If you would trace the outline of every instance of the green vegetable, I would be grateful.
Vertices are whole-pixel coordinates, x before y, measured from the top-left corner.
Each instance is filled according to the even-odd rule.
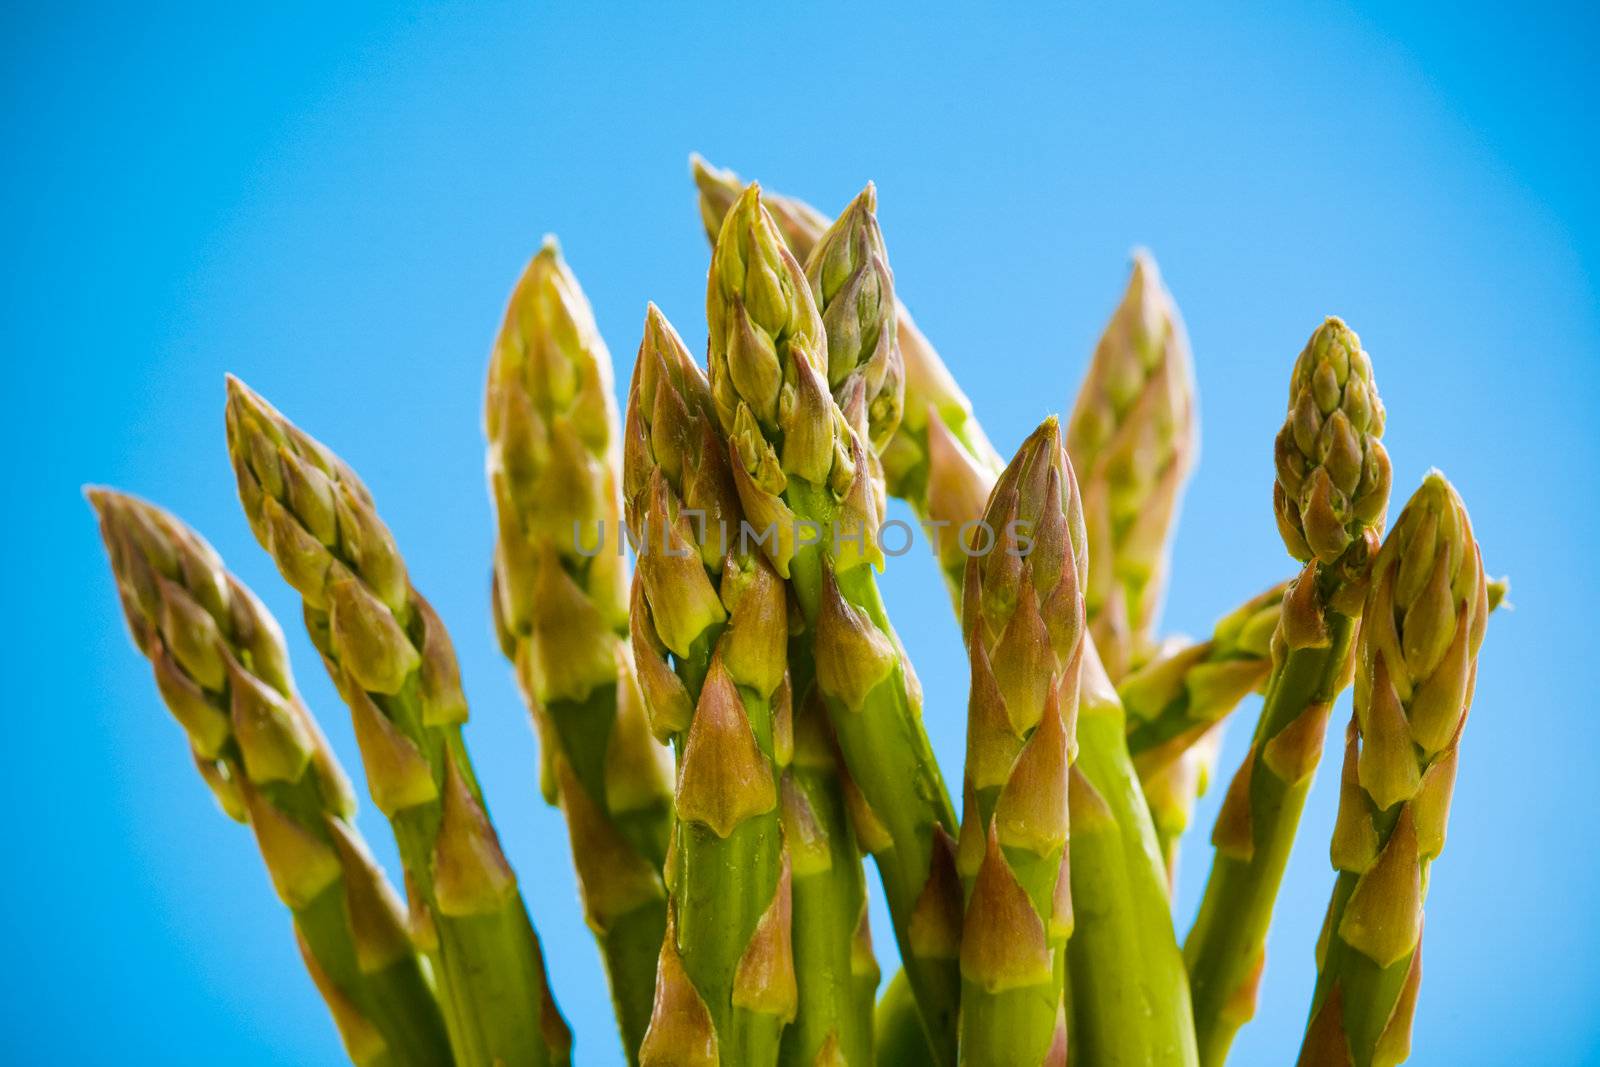
[[[601,946],[624,1048],[635,1059],[651,1014],[657,961],[666,927],[666,893],[661,874],[672,821],[671,755],[651,737],[627,644],[627,573],[620,543],[619,438],[609,356],[589,306],[553,239],[548,239],[518,282],[494,347],[487,388],[488,476],[498,521],[494,574],[496,623],[503,650],[512,663],[541,741],[542,788],[547,801],[559,804],[566,818],[587,920]]]
[[[920,697],[883,608],[870,564],[881,559],[877,541],[880,507],[867,446],[829,390],[826,328],[806,278],[752,184],[727,214],[713,252],[707,304],[711,401],[731,446],[733,479],[746,517],[765,538],[762,547],[778,574],[790,580],[813,647],[817,684],[825,697],[846,766],[862,797],[854,825],[859,843],[878,863],[901,950],[938,1062],[953,1062],[956,1042],[960,897],[953,856],[954,812],[920,720]]]
[[[1355,711],[1347,734],[1339,811],[1331,851],[1338,877],[1317,952],[1319,974],[1310,1021],[1299,1060],[1302,1067],[1395,1065],[1409,1057],[1412,1020],[1421,979],[1422,910],[1432,860],[1442,851],[1462,732],[1473,695],[1478,652],[1492,605],[1480,554],[1464,504],[1438,471],[1430,473],[1404,509],[1374,562],[1356,654]]]
[[[967,563],[962,616],[971,667],[963,821],[958,845],[958,869],[967,888],[961,947],[962,995],[959,1054],[966,1065],[1065,1063],[1068,1035],[1063,1002],[1067,944],[1073,928],[1068,797],[1086,629],[1082,591],[1086,578],[1084,518],[1077,485],[1053,416],[1025,441],[995,486],[984,520],[1005,536],[1000,547]]]
[[[443,1019],[394,893],[352,823],[356,800],[344,772],[294,688],[281,631],[253,594],[225,569],[211,546],[169,513],[126,494],[94,487],[86,492],[98,516],[134,644],[153,663],[157,690],[185,731],[199,773],[229,816],[252,827],[277,894],[293,915],[296,937],[308,970],[329,1007],[352,1062],[377,1067],[426,1067],[452,1061]]]
[[[1332,317],[1315,331],[1294,366],[1287,420],[1277,439],[1275,504],[1280,532],[1291,554],[1306,566],[1287,591],[1273,640],[1273,668],[1249,754],[1229,786],[1212,838],[1216,852],[1198,916],[1185,944],[1202,1064],[1221,1065],[1239,1027],[1251,1018],[1263,968],[1266,931],[1323,742],[1331,705],[1344,687],[1368,575],[1388,501],[1391,467],[1380,440],[1385,414],[1357,335]]]
[[[797,994],[791,938],[793,870],[782,840],[776,750],[791,714],[787,658],[787,589],[766,559],[739,537],[740,514],[725,458],[727,450],[712,420],[708,385],[664,315],[651,305],[630,391],[625,436],[624,483],[629,519],[640,546],[632,600],[632,637],[653,729],[677,751],[677,828],[666,872],[671,901],[667,936],[661,948],[655,1009],[639,1056],[643,1064],[775,1064],[783,1027],[796,1013]]]
[[[394,828],[414,914],[414,934],[432,961],[457,1063],[464,1067],[515,1067],[568,1062],[571,1036],[549,990],[539,943],[481,796],[459,729],[468,716],[454,651],[440,619],[411,584],[390,532],[377,515],[369,492],[348,466],[238,381],[230,377],[226,425],[240,497],[252,530],[303,600],[307,628],[352,715],[373,800]]]
[[[1177,510],[1198,444],[1191,356],[1182,322],[1151,255],[1137,252],[1126,292],[1097,345],[1067,426],[1066,443],[1079,479],[1089,539],[1089,569],[1085,598],[1090,630],[1113,683],[1153,654],[1157,618],[1164,589]]]

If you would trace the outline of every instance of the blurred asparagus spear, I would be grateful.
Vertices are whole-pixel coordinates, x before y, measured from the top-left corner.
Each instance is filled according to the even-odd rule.
[[[713,423],[708,385],[664,315],[651,305],[630,389],[625,436],[624,487],[630,525],[639,538],[639,567],[632,589],[632,638],[656,736],[671,740],[677,755],[676,831],[666,877],[671,894],[668,929],[660,951],[655,1007],[640,1055],[643,1064],[776,1064],[783,1026],[795,1016],[797,996],[791,938],[792,870],[782,837],[776,753],[789,712],[787,593],[767,560],[741,536],[741,515],[725,460],[726,447]]]
[[[186,732],[196,765],[227,815],[252,827],[277,893],[293,916],[296,938],[309,972],[327,1002],[351,1060],[365,1067],[424,1067],[452,1062],[441,1013],[394,893],[351,822],[356,804],[347,777],[294,688],[280,629],[253,594],[225,569],[210,545],[168,512],[123,493],[93,487],[86,492],[97,514],[134,644],[151,661],[162,698]]]
[[[1067,426],[1066,443],[1081,485],[1089,542],[1089,575],[1085,598],[1091,634],[1114,684],[1152,655],[1177,509],[1199,444],[1191,356],[1182,322],[1151,255],[1137,251],[1126,292],[1097,345]]]
[[[524,907],[515,875],[501,851],[460,734],[468,711],[451,642],[435,612],[409,582],[403,561],[366,488],[347,465],[237,380],[228,378],[227,438],[244,510],[257,538],[304,601],[306,626],[336,686],[351,709],[373,800],[389,819],[398,842],[418,939],[432,959],[457,1063],[465,1067],[508,1067],[569,1062],[571,1036],[550,992],[537,936]]]
[[[1492,602],[1466,507],[1444,477],[1434,470],[1407,504],[1375,560],[1356,651],[1355,708],[1347,736],[1339,812],[1333,837],[1332,860],[1339,874],[1317,951],[1319,972],[1310,1021],[1298,1062],[1304,1067],[1363,1067],[1400,1064],[1409,1056],[1411,1025],[1420,984],[1423,910],[1431,862],[1442,851],[1462,732],[1472,698],[1479,649]]]
[[[672,819],[670,753],[650,736],[627,643],[627,575],[621,544],[618,430],[610,359],[585,298],[553,238],[547,238],[513,291],[490,362],[485,415],[488,438],[488,478],[497,517],[494,608],[498,633],[540,735],[543,795],[564,810],[587,920],[600,943],[625,1051],[634,1061],[650,1019],[657,961],[666,927],[666,894],[661,875]]]
[[[1316,329],[1293,367],[1287,420],[1276,441],[1275,511],[1286,548],[1306,566],[1287,590],[1273,641],[1273,667],[1250,752],[1229,786],[1212,838],[1216,851],[1200,910],[1185,946],[1203,1065],[1221,1065],[1239,1027],[1252,1017],[1262,971],[1267,927],[1322,746],[1331,705],[1348,681],[1353,640],[1388,501],[1391,467],[1380,440],[1385,414],[1360,339],[1342,321],[1331,317]]]
[[[984,517],[990,528],[1004,532],[1003,545],[967,563],[962,619],[972,672],[958,869],[968,889],[961,948],[962,991],[960,1054],[964,1064],[1066,1064],[1068,1037],[1063,997],[1073,913],[1068,837],[1068,791],[1086,630],[1083,597],[1086,537],[1077,485],[1053,416],[1025,441],[998,481]]]

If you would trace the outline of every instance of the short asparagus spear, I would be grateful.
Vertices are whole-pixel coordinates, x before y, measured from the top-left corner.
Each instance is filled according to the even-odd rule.
[[[904,372],[903,414],[898,427],[882,450],[881,462],[889,494],[906,500],[927,529],[957,611],[968,548],[979,530],[964,526],[980,518],[994,481],[1005,464],[974,417],[970,403],[930,342],[913,321],[903,302],[896,299],[894,306],[895,334]],[[828,226],[826,217],[801,201],[764,192],[763,199],[793,255],[804,264]],[[711,241],[715,243],[723,218],[746,186],[733,172],[715,169],[696,156],[692,163],[700,197],[701,214]]]
[[[541,737],[542,787],[547,801],[560,804],[567,821],[586,917],[601,946],[624,1048],[634,1059],[651,1016],[656,965],[666,925],[666,894],[661,876],[672,816],[670,753],[650,736],[627,643],[627,574],[621,548],[619,438],[609,358],[589,306],[553,238],[548,238],[518,282],[494,347],[487,388],[488,478],[498,520],[494,606],[498,633]]]
[[[1286,593],[1273,641],[1273,667],[1250,752],[1229,786],[1212,838],[1216,852],[1198,916],[1185,944],[1203,1065],[1221,1065],[1239,1027],[1254,1014],[1255,996],[1263,967],[1266,931],[1322,745],[1331,706],[1347,681],[1354,636],[1388,501],[1391,466],[1381,443],[1385,413],[1373,380],[1370,361],[1353,330],[1332,317],[1315,331],[1294,365],[1287,420],[1277,439],[1274,501],[1280,532],[1291,554],[1306,565]]]
[[[1374,562],[1356,653],[1355,710],[1347,736],[1339,812],[1333,837],[1332,860],[1339,873],[1317,954],[1319,973],[1310,1021],[1299,1060],[1302,1067],[1364,1067],[1399,1064],[1409,1056],[1411,1025],[1421,978],[1422,912],[1431,862],[1443,848],[1460,741],[1474,687],[1478,652],[1491,604],[1480,554],[1464,504],[1449,483],[1436,471],[1429,474],[1404,509]]]
[[[435,612],[412,586],[391,535],[376,513],[370,494],[349,466],[235,379],[229,378],[227,414],[228,443],[246,516],[258,540],[303,599],[307,628],[353,717],[373,800],[389,819],[399,845],[418,938],[433,959],[456,1061],[464,1067],[566,1063],[571,1037],[550,992],[537,937],[524,907],[515,875],[502,853],[460,734],[467,710],[452,644]]]
[[[130,496],[98,487],[87,492],[97,514],[134,643],[152,663],[161,696],[184,729],[201,775],[230,816],[252,826],[274,886],[291,913],[305,964],[327,1002],[351,1060],[360,1065],[425,1067],[452,1062],[443,1019],[406,926],[402,907],[351,821],[355,804],[348,780],[294,688],[280,629],[252,593],[227,571],[210,545],[169,513]]]
[[[904,961],[940,1063],[955,1056],[960,898],[953,853],[954,813],[920,718],[920,699],[882,605],[870,564],[881,557],[877,541],[879,506],[866,444],[829,391],[826,326],[804,275],[752,184],[726,215],[713,252],[707,303],[711,395],[715,411],[730,441],[733,476],[743,508],[778,573],[791,581],[812,642],[818,685],[826,698],[844,761],[864,800],[855,820],[858,839],[878,863]]]
[[[967,888],[962,941],[961,1062],[976,1065],[1065,1065],[1068,1034],[1063,1005],[1067,942],[1074,925],[1067,840],[1069,783],[1085,638],[1083,591],[1087,561],[1083,509],[1054,416],[1025,441],[995,486],[984,519],[1001,534],[1002,545],[967,562],[962,618],[972,673],[964,789],[965,805],[958,850],[958,869]]]
[[[1150,254],[1138,251],[1126,292],[1096,347],[1066,430],[1067,447],[1080,481],[1089,536],[1089,577],[1085,597],[1091,634],[1114,683],[1152,655],[1177,509],[1198,446],[1193,380],[1188,342],[1182,322]]]
[[[741,537],[739,507],[727,467],[725,443],[715,426],[707,383],[665,317],[651,305],[630,389],[624,444],[624,489],[630,524],[640,547],[632,598],[632,637],[653,729],[677,751],[677,827],[666,870],[670,899],[668,931],[660,950],[655,1006],[640,1056],[642,1064],[776,1064],[782,1028],[795,1015],[797,995],[791,942],[792,870],[783,842],[776,756],[791,698],[787,676],[788,611],[785,586],[760,551]]]

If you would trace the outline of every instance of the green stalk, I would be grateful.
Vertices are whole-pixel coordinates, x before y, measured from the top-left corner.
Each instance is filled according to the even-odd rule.
[[[957,865],[967,891],[961,946],[960,1058],[964,1064],[1065,1064],[1069,1032],[1063,1006],[1068,944],[1074,921],[1067,843],[1069,828],[1068,790],[1086,629],[1082,592],[1086,576],[1086,537],[1079,491],[1053,416],[1026,440],[995,486],[984,520],[991,529],[1006,531],[1006,541],[967,563],[963,619],[972,672],[964,787],[965,803]]]
[[[661,874],[672,822],[670,755],[650,734],[627,645],[627,570],[621,550],[619,436],[611,383],[611,362],[587,301],[550,237],[515,286],[491,359],[486,406],[489,482],[498,520],[494,607],[498,632],[541,738],[541,785],[546,801],[560,805],[567,822],[586,918],[600,944],[625,1052],[634,1062],[651,1015],[657,959],[666,929],[666,893]]]
[[[959,891],[950,852],[955,816],[921,722],[919,703],[869,565],[880,558],[876,537],[881,505],[853,399],[842,408],[830,391],[828,338],[808,280],[751,185],[727,215],[714,250],[707,301],[712,401],[731,448],[734,482],[746,515],[757,532],[770,534],[761,546],[779,574],[790,579],[814,649],[818,685],[826,698],[846,766],[863,799],[855,818],[858,839],[878,864],[904,959],[939,1062],[953,1062],[958,999]]]
[[[1432,861],[1443,849],[1461,735],[1472,699],[1478,654],[1488,615],[1497,599],[1486,585],[1480,553],[1465,507],[1449,483],[1435,470],[1412,497],[1377,556],[1366,600],[1357,656],[1354,711],[1347,737],[1339,813],[1331,853],[1338,877],[1317,952],[1318,976],[1300,1067],[1388,1067],[1403,1062],[1410,1054],[1410,1031],[1420,986],[1423,909]]]
[[[453,648],[440,620],[408,580],[405,566],[364,485],[347,465],[236,380],[229,378],[227,436],[242,502],[254,534],[304,601],[306,626],[353,717],[374,802],[391,821],[405,871],[416,937],[432,959],[456,1061],[464,1067],[540,1067],[569,1061],[571,1036],[551,996],[538,942],[510,867],[502,853],[460,735],[467,710]]]
[[[783,783],[784,831],[793,866],[793,936],[798,995],[797,1015],[784,1032],[779,1063],[801,1067],[817,1064],[870,1064],[873,1060],[873,1009],[878,973],[867,926],[867,902],[861,856],[847,810],[843,770],[821,695],[808,683],[806,697],[797,703],[794,717],[792,754]]]
[[[209,544],[168,512],[132,497],[103,488],[87,491],[96,511],[135,644],[154,666],[157,688],[187,735],[197,767],[229,817],[252,826],[275,888],[291,914],[305,965],[329,1007],[351,1060],[366,1067],[423,1067],[451,1062],[450,1048],[437,1001],[408,932],[399,902],[351,821],[356,804],[348,780],[293,685],[280,629],[251,592],[229,573]]]
[[[1097,345],[1068,422],[1066,444],[1080,482],[1089,537],[1089,571],[1085,599],[1090,631],[1114,683],[1155,653],[1155,633],[1177,511],[1199,442],[1190,354],[1183,323],[1151,255],[1137,251],[1127,289]]]
[[[677,823],[666,875],[670,897],[667,933],[661,945],[654,1010],[640,1053],[641,1064],[776,1064],[783,1025],[795,1016],[797,996],[791,936],[792,871],[782,837],[777,756],[789,709],[787,601],[785,587],[766,560],[734,539],[741,518],[724,457],[727,450],[712,422],[707,384],[669,322],[651,305],[630,391],[625,435],[624,486],[630,526],[639,540],[639,567],[633,586],[631,632],[653,730],[677,752]]]
[[[1204,1064],[1222,1064],[1237,1030],[1252,1018],[1264,959],[1265,936],[1323,738],[1329,712],[1348,662],[1355,621],[1336,614],[1329,625],[1329,644],[1291,651],[1271,683],[1251,751],[1229,791],[1212,838],[1216,853],[1199,912],[1185,945],[1198,1032]],[[1287,743],[1274,750],[1278,772],[1265,762],[1263,748],[1295,725]]]
[[[1198,916],[1185,944],[1203,1065],[1221,1065],[1239,1027],[1252,1017],[1265,958],[1265,934],[1321,750],[1332,704],[1346,683],[1365,585],[1388,500],[1390,469],[1381,441],[1384,413],[1360,339],[1339,320],[1330,318],[1315,331],[1293,367],[1288,418],[1276,442],[1275,512],[1289,553],[1307,564],[1286,593],[1273,641],[1273,668],[1251,749],[1229,788],[1212,837],[1216,852]]]
[[[917,1067],[929,1061],[929,1044],[906,972],[902,969],[894,974],[878,1002],[874,1018],[874,1063],[880,1067]]]
[[[1079,749],[1070,788],[1072,891],[1077,922],[1068,950],[1074,1027],[1072,1041],[1074,1062],[1099,1065],[1195,1064],[1196,1056],[1188,983],[1170,919],[1165,873],[1150,815],[1126,748],[1124,712],[1091,641],[1087,644],[1077,730]]]

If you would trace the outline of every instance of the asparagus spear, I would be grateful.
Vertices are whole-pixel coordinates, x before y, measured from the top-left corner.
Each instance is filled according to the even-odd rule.
[[[1053,415],[1025,441],[996,484],[983,520],[1004,534],[1004,545],[967,563],[962,616],[972,675],[958,868],[968,889],[961,946],[960,1056],[963,1064],[1066,1064],[1067,1034],[1063,1003],[1067,944],[1073,924],[1068,838],[1068,778],[1073,749],[1085,631],[1083,591],[1087,567],[1084,516],[1074,475]]]
[[[1005,464],[974,417],[970,402],[898,297],[894,303],[894,328],[904,372],[903,417],[881,454],[888,493],[907,501],[928,529],[957,612],[967,552],[979,530],[962,526],[980,518],[994,481]],[[764,192],[763,200],[796,259],[805,263],[828,225],[826,217],[800,200]],[[700,210],[710,241],[716,241],[724,217],[746,186],[733,172],[714,168],[697,156],[691,160],[700,196]]]
[[[168,512],[125,494],[93,487],[86,492],[98,516],[134,645],[151,661],[161,696],[183,728],[202,776],[230,817],[251,826],[279,897],[290,910],[306,966],[327,1002],[350,1057],[356,1064],[425,1067],[452,1062],[442,1017],[395,895],[351,821],[356,803],[347,778],[293,685],[281,630],[252,593],[227,571],[210,545]]]
[[[810,745],[811,757],[797,744],[795,765],[789,774],[795,788],[786,795],[786,824],[820,831],[829,861],[802,880],[797,870],[795,923],[801,995],[796,1024],[785,1034],[784,1063],[811,1064],[821,1055],[842,1063],[870,1063],[872,1054],[871,1015],[878,973],[866,927],[864,884],[859,847],[852,828],[845,823],[847,781],[820,692],[814,687],[815,667],[808,644],[802,639],[791,659],[808,688],[807,718],[797,720],[797,742],[803,725],[829,743]],[[893,283],[877,218],[875,187],[870,183],[814,243],[804,269],[827,338],[827,383],[858,438],[872,443],[865,454],[877,521],[882,522],[885,490],[878,452],[899,425],[903,400],[903,371],[896,337]],[[854,986],[854,997],[839,997],[842,986]],[[806,821],[802,807],[809,807],[814,817]],[[799,861],[801,843],[791,834]]]
[[[960,899],[952,857],[953,810],[920,720],[920,701],[883,607],[869,563],[882,558],[877,545],[878,507],[866,446],[828,390],[825,326],[805,277],[752,184],[727,214],[713,252],[707,305],[712,402],[730,444],[734,479],[745,514],[763,538],[763,549],[780,575],[790,578],[814,647],[817,682],[826,699],[844,761],[864,800],[856,823],[857,837],[878,863],[904,961],[939,1063],[954,1060]]]
[[[1077,1033],[1095,1033],[1103,1055],[1115,1056],[1121,1028],[1136,1026],[1136,1045],[1156,1062],[1190,1062],[1193,1042],[1185,979],[1166,903],[1163,870],[1147,806],[1139,796],[1123,736],[1124,712],[1102,669],[1095,688],[1084,690],[1090,718],[1079,722],[1079,741],[1087,755],[1073,786],[1089,785],[1090,809],[1102,816],[1089,822],[1097,848],[1085,850],[1088,860],[1074,863],[1074,893],[1081,882],[1097,900],[1086,937],[1082,925],[1070,953],[1073,969],[1114,968],[1120,982],[1091,979]],[[956,533],[942,540],[940,559],[959,609],[961,577],[990,489],[1002,465],[971,413],[970,406],[926,339],[909,326],[903,305],[897,305],[897,332],[906,368],[905,419],[882,456],[890,492],[907,499],[919,515]],[[894,1062],[891,1049],[906,1049],[905,1028],[896,1013],[907,1002],[892,982],[879,1013],[881,1063]],[[718,217],[717,200],[702,194],[702,215],[709,220]],[[722,172],[724,185],[737,186],[737,179]],[[909,983],[922,999],[914,969]],[[1093,678],[1099,657],[1086,660]],[[1077,908],[1081,925],[1092,909]],[[899,779],[909,781],[916,771],[908,767]],[[712,346],[714,372],[717,342],[714,328]],[[902,956],[913,963],[902,938]]]
[[[1356,651],[1355,708],[1347,736],[1339,813],[1333,837],[1332,860],[1339,873],[1317,954],[1319,972],[1310,1021],[1299,1059],[1301,1067],[1395,1065],[1409,1057],[1411,1024],[1421,978],[1422,909],[1432,860],[1442,851],[1462,732],[1472,698],[1478,654],[1491,601],[1478,548],[1465,507],[1446,479],[1434,470],[1407,504],[1375,560]]]
[[[1190,350],[1182,322],[1150,254],[1137,251],[1127,289],[1096,348],[1067,426],[1066,443],[1080,480],[1089,539],[1089,575],[1085,598],[1090,629],[1113,683],[1151,655],[1178,504],[1198,446]]]
[[[666,893],[661,877],[672,817],[670,754],[650,736],[627,643],[627,574],[621,547],[618,431],[609,357],[586,299],[550,237],[518,280],[491,357],[486,404],[489,482],[498,520],[494,606],[498,632],[540,736],[545,800],[559,804],[567,820],[586,918],[600,943],[625,1051],[634,1060],[650,1018],[658,956],[666,926]]]
[[[306,626],[353,717],[374,802],[389,819],[397,839],[419,940],[432,958],[456,1060],[464,1067],[566,1063],[570,1054],[570,1034],[550,992],[538,940],[484,804],[459,729],[468,712],[452,645],[437,615],[409,582],[403,561],[365,486],[344,462],[231,376],[227,409],[228,442],[243,506],[257,539],[304,601]]]
[[[1221,1064],[1239,1027],[1253,1015],[1256,991],[1264,965],[1265,933],[1322,745],[1331,705],[1347,682],[1353,639],[1388,500],[1391,467],[1381,442],[1385,414],[1373,380],[1370,361],[1354,331],[1332,317],[1314,332],[1294,366],[1287,420],[1277,439],[1274,501],[1280,532],[1291,555],[1306,565],[1286,593],[1273,641],[1273,667],[1250,752],[1230,785],[1212,837],[1216,852],[1198,916],[1185,945],[1203,1064]]]
[[[773,1064],[777,1059],[782,1028],[795,1015],[797,995],[791,946],[792,870],[783,846],[775,752],[789,697],[787,600],[784,585],[765,558],[739,535],[740,513],[724,457],[727,449],[713,425],[707,383],[665,317],[651,305],[630,389],[625,433],[624,488],[631,528],[641,540],[632,600],[632,636],[655,733],[672,741],[677,754],[677,827],[668,866],[669,926],[660,951],[655,1006],[639,1059],[645,1064]]]

